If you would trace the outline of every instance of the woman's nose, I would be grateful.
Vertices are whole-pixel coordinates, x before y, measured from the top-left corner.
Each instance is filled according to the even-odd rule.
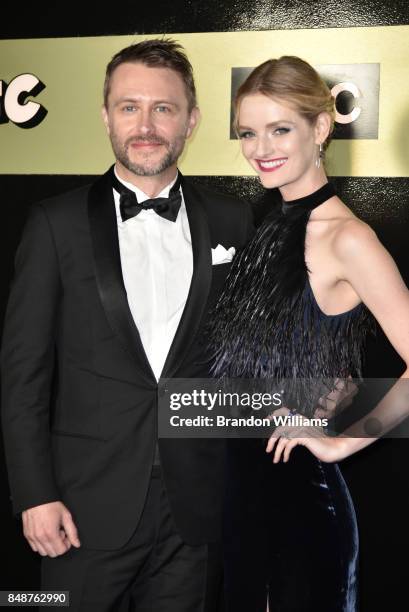
[[[261,135],[257,140],[255,152],[256,156],[261,158],[271,156],[274,150],[273,142],[269,135]]]

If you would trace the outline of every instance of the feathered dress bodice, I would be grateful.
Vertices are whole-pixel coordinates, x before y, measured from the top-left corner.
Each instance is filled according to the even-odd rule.
[[[349,311],[335,316],[327,316],[320,310],[310,286],[305,257],[305,233],[311,210],[291,210],[290,214],[277,206],[265,220],[251,241],[235,258],[223,292],[212,314],[209,338],[213,356],[213,375],[218,378],[270,378],[277,382],[284,381],[293,401],[293,407],[306,416],[313,416],[318,397],[322,396],[322,383],[328,387],[328,382],[352,376],[361,377],[362,353],[366,335],[373,327],[373,318],[363,303]]]

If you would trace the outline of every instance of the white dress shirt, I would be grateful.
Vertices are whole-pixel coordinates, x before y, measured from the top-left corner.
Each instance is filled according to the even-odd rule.
[[[182,198],[181,206],[175,223],[163,218],[153,210],[143,210],[136,216],[123,222],[121,218],[119,203],[119,195],[114,189],[114,196],[117,220],[121,266],[129,307],[140,336],[145,352],[155,377],[159,379],[184,309],[190,287],[193,269],[193,257],[190,231],[186,209],[181,188]],[[121,180],[115,171],[118,180],[135,193],[139,204],[150,197],[132,184]],[[168,197],[170,189],[176,180],[176,178],[155,197]]]

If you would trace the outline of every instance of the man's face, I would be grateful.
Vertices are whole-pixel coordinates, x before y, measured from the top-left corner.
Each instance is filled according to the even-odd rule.
[[[179,74],[171,69],[148,67],[140,63],[124,63],[117,67],[111,77],[107,108],[103,107],[103,117],[116,159],[129,171],[138,176],[152,176],[159,175],[177,164],[177,160],[182,153],[186,139],[191,135],[198,118],[198,108],[188,111],[188,101],[184,84]]]

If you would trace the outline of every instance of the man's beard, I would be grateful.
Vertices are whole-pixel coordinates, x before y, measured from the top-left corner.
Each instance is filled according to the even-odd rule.
[[[130,138],[123,143],[119,141],[114,133],[111,133],[111,145],[116,158],[124,167],[137,176],[154,176],[161,173],[173,165],[177,161],[183,150],[185,142],[185,136],[180,135],[172,142],[156,136],[140,137],[134,137]],[[146,162],[138,163],[132,162],[128,154],[128,147],[134,142],[140,142],[158,144],[163,145],[167,150],[166,155],[155,164],[152,164],[147,156]]]

